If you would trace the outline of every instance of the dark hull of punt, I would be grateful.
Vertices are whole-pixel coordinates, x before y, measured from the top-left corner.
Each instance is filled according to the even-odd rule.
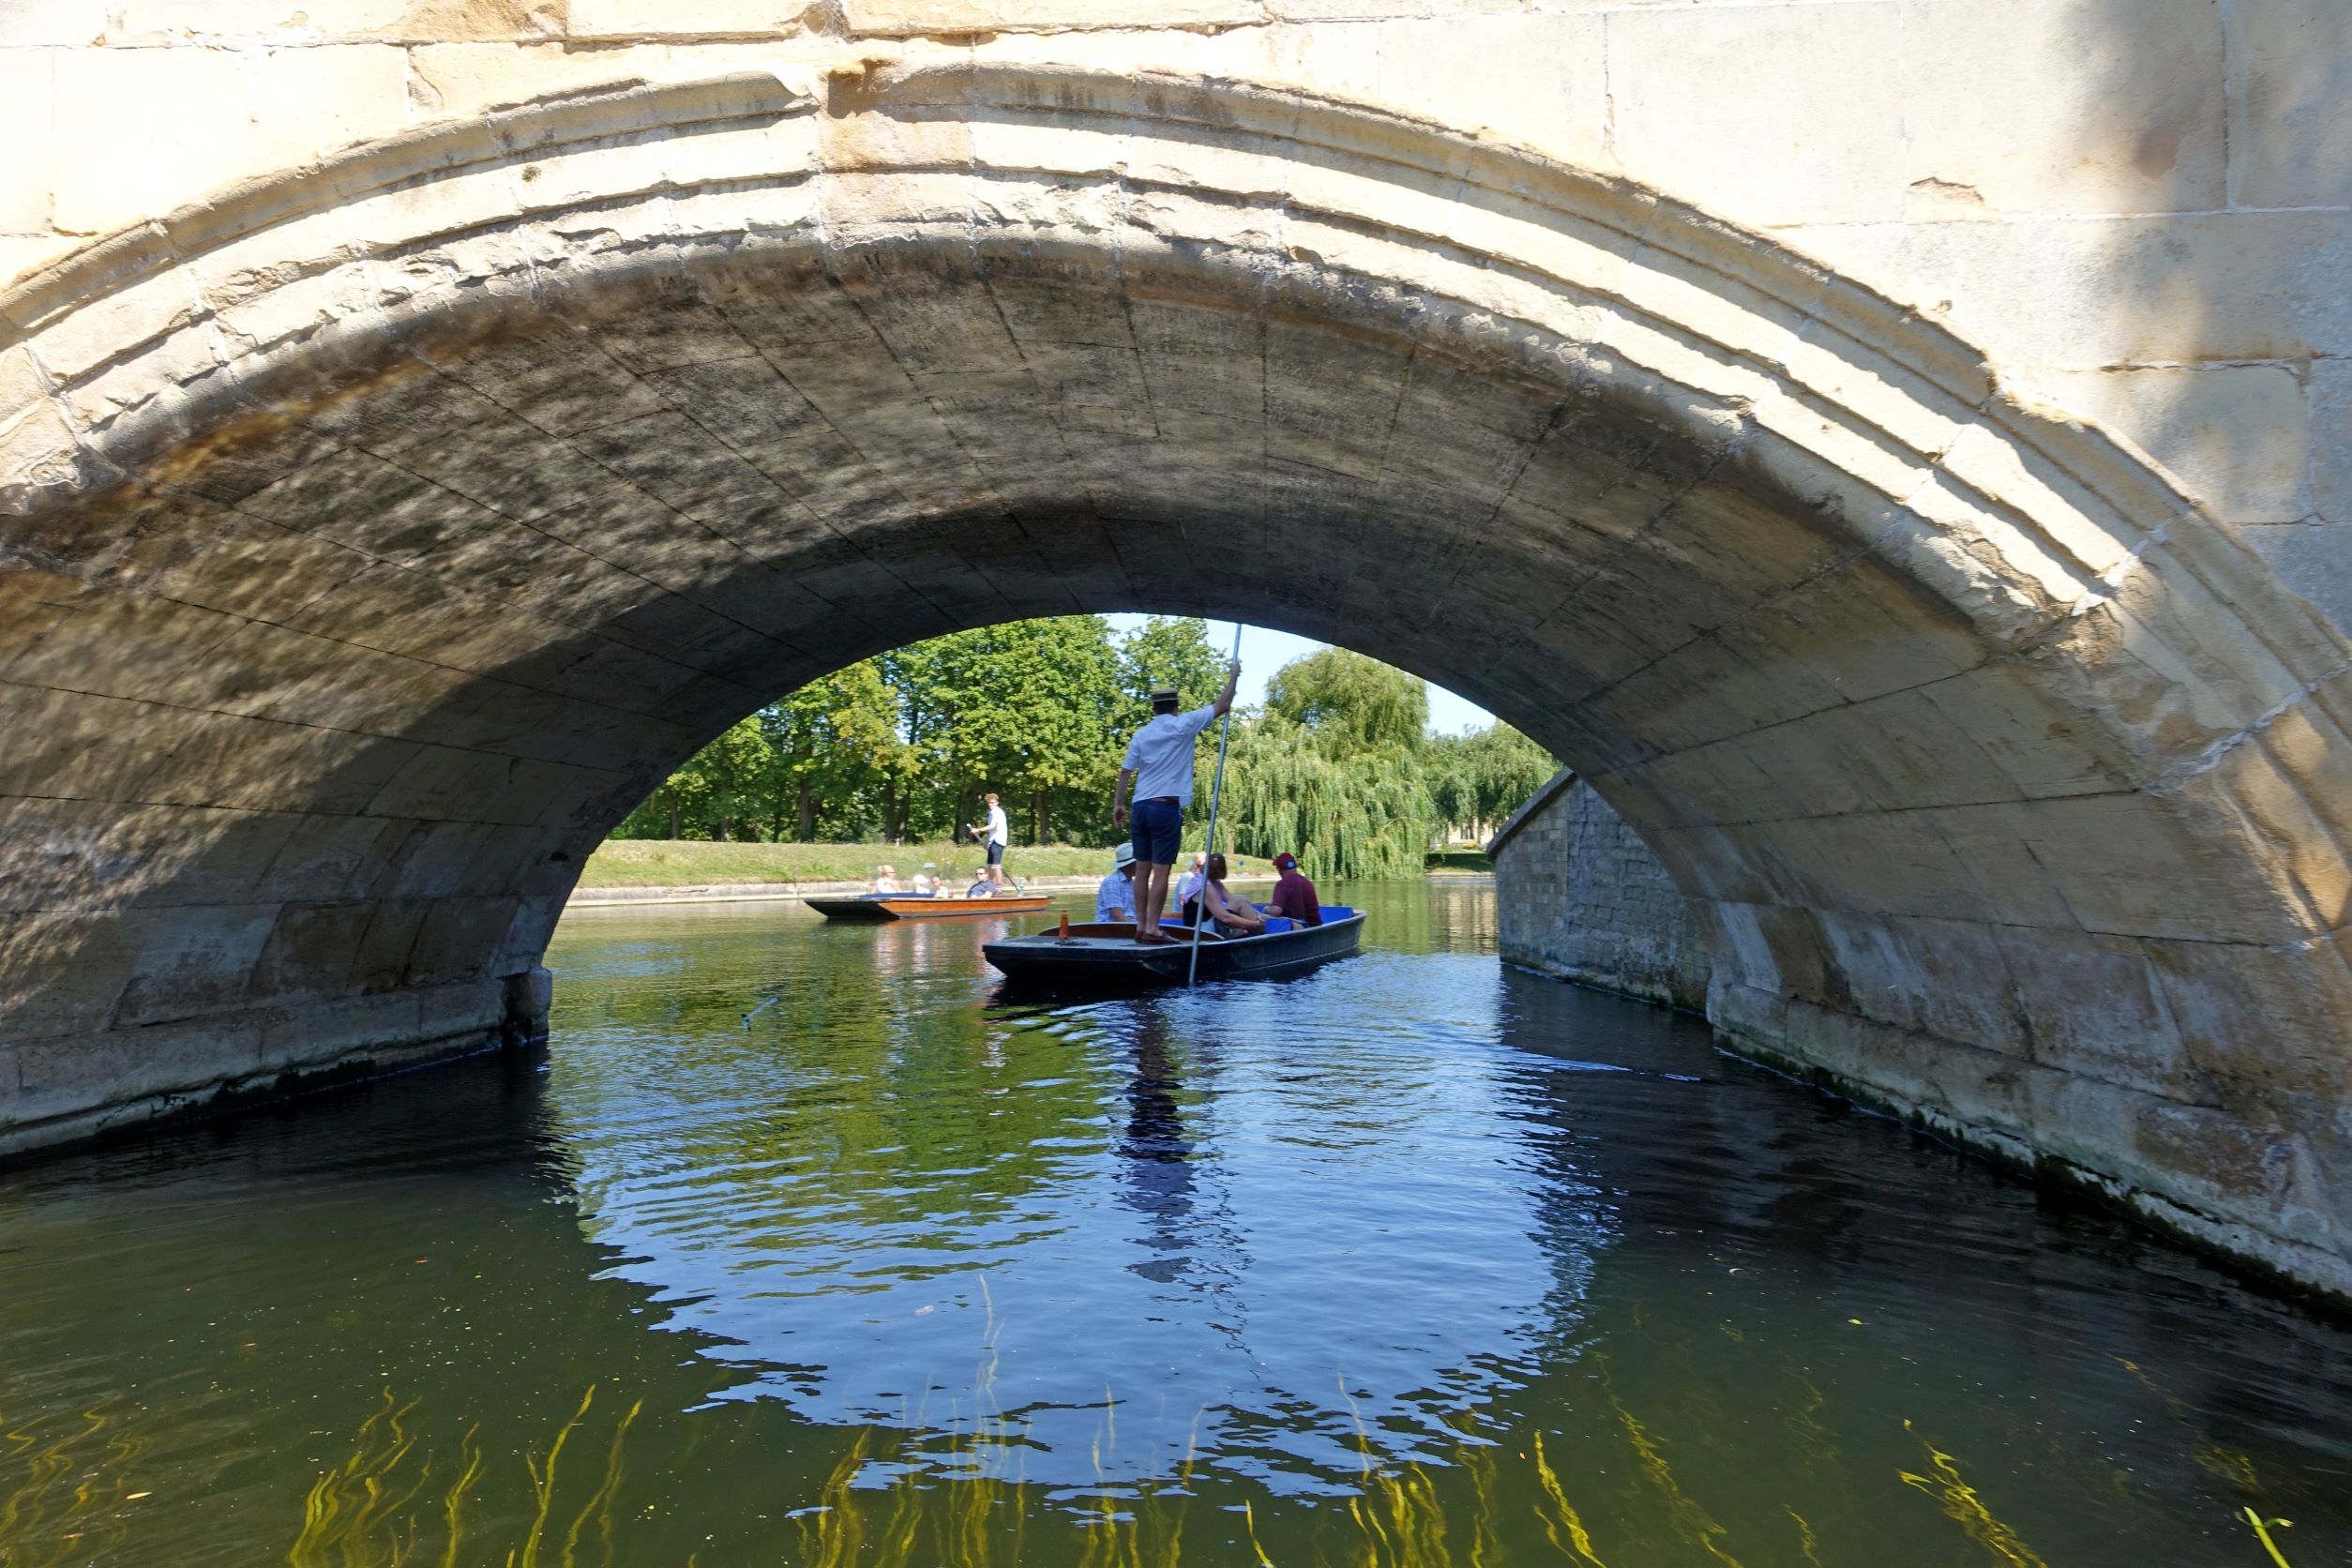
[[[1051,900],[1045,897],[875,897],[869,895],[831,897],[806,897],[803,902],[829,919],[875,923],[902,919],[945,919],[1032,914],[1048,910]]]
[[[1140,988],[1184,985],[1192,957],[1187,927],[1168,926],[1169,934],[1184,936],[1178,946],[1146,946],[1134,942],[1131,927],[1076,926],[1066,940],[1053,931],[985,942],[983,955],[1011,981],[1030,987]],[[1291,973],[1356,952],[1365,916],[1351,910],[1343,918],[1259,937],[1199,942],[1198,978],[1201,981],[1273,977]]]

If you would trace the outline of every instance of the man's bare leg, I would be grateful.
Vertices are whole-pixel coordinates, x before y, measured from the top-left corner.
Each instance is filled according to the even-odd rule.
[[[1171,867],[1151,863],[1140,863],[1141,875],[1137,878],[1137,922],[1138,936],[1157,932],[1167,892]]]

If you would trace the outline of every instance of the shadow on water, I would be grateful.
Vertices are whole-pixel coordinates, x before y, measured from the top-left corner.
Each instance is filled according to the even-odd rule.
[[[594,913],[561,933],[558,1036],[544,1072],[452,1069],[0,1178],[0,1560],[9,1563],[1485,1562],[1835,1564],[2332,1563],[2352,1548],[2352,1340],[2104,1218],[2052,1206],[2001,1173],[1721,1055],[1696,1021],[1498,969],[1485,885],[1350,889],[1375,914],[1366,953],[1285,983],[1036,1006],[995,1004],[975,927],[839,929],[776,906]]]

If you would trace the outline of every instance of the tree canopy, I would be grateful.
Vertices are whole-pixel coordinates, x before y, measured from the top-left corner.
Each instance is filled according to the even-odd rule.
[[[1364,752],[1416,750],[1425,739],[1428,716],[1427,684],[1418,677],[1351,651],[1329,646],[1287,664],[1269,679],[1266,710],[1311,731],[1328,755],[1337,756]]]
[[[1225,658],[1199,620],[1153,617],[1118,637],[1100,616],[1075,616],[1009,623],[940,637],[852,665],[793,692],[730,728],[671,777],[615,833],[620,837],[849,840],[944,837],[976,820],[983,792],[998,792],[1020,840],[1108,844],[1110,792],[1128,737],[1148,716],[1147,691],[1160,681],[1175,685],[1187,709],[1210,702],[1224,684]],[[1344,649],[1319,649],[1272,675],[1263,709],[1236,713],[1220,828],[1221,848],[1250,856],[1296,852],[1313,876],[1410,875],[1444,827],[1496,823],[1555,770],[1553,759],[1504,724],[1461,737],[1427,735],[1427,686],[1417,677]],[[1200,747],[1194,820],[1205,818],[1215,746]]]

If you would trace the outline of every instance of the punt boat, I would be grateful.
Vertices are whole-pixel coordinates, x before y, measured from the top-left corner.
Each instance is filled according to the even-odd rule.
[[[983,943],[984,957],[1012,981],[1040,985],[1117,988],[1184,985],[1192,961],[1191,927],[1169,920],[1162,927],[1178,939],[1176,945],[1138,945],[1133,925],[1092,923]],[[1276,916],[1263,935],[1231,938],[1204,934],[1199,943],[1198,974],[1200,981],[1271,977],[1293,972],[1357,951],[1364,918],[1363,912],[1347,906],[1324,906],[1321,926],[1303,926]]]
[[[971,918],[1037,913],[1049,908],[1050,898],[1044,896],[962,897],[924,894],[870,894],[804,898],[805,904],[832,920],[880,922],[903,919]]]

